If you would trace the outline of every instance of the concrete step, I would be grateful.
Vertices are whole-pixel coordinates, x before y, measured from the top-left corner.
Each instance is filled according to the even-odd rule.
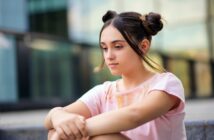
[[[47,140],[47,131],[42,127],[35,126],[27,127],[20,127],[20,126],[18,127],[0,128],[0,140]],[[185,122],[187,134],[187,140],[214,140],[214,121],[189,121]]]
[[[185,122],[187,136],[187,140],[214,140],[214,121],[187,121],[189,122]]]
[[[7,112],[3,112],[5,113],[0,112],[0,140],[47,140],[47,132],[43,127],[43,121],[49,110],[50,109],[45,109],[47,110],[39,110],[23,111]],[[214,103],[214,99],[207,99],[205,100],[191,100],[187,101],[186,106],[186,115],[185,122],[187,133],[188,140],[214,140],[214,113],[213,109]]]
[[[47,140],[47,131],[42,127],[37,127],[33,126],[29,127],[19,127],[21,126],[17,127],[1,128],[0,129],[0,140]]]

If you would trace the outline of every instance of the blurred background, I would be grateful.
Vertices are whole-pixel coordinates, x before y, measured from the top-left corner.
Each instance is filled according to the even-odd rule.
[[[153,59],[175,74],[182,80],[185,90],[186,100],[205,99],[214,98],[214,0],[112,0],[12,0],[0,0],[0,111],[6,111],[32,109],[49,108],[54,106],[63,105],[73,102],[88,90],[94,86],[108,80],[113,80],[119,77],[112,77],[106,68],[100,73],[94,73],[93,69],[101,63],[102,59],[98,44],[99,31],[103,24],[101,19],[107,10],[114,10],[118,12],[129,11],[135,11],[144,14],[151,12],[151,11],[160,13],[163,17],[165,26],[162,31],[156,36],[153,39],[150,55]]]

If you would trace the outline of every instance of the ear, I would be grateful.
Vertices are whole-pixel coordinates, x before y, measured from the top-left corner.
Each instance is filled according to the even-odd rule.
[[[139,48],[140,46],[140,50],[144,53],[142,54],[146,54],[150,48],[150,41],[147,39],[143,39],[141,42]]]

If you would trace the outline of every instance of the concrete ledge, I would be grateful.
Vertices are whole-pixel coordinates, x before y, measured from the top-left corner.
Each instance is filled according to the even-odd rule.
[[[7,128],[0,128],[0,140],[47,140],[47,130],[46,132],[45,128],[41,127],[37,127],[33,126],[35,127],[15,127],[11,128],[13,127]]]
[[[42,127],[37,127],[33,126],[31,127],[17,127],[1,128],[0,126],[0,140],[47,140],[47,131]],[[186,121],[185,123],[187,134],[187,140],[214,140],[214,120],[210,121]]]
[[[187,135],[188,140],[214,140],[214,120],[209,120],[211,121],[189,121],[185,122],[186,129]]]

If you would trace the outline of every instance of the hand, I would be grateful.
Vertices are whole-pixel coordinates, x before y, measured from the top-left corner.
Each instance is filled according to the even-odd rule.
[[[61,140],[59,137],[58,133],[53,129],[52,129],[48,131],[48,140]],[[84,137],[86,138],[82,138],[81,140],[89,140],[89,137]]]
[[[60,110],[56,110],[56,111],[52,113],[51,118],[51,119],[53,126],[57,133],[60,138],[60,139],[65,140],[81,140],[83,138],[87,137],[87,133],[85,125],[85,118],[83,116],[76,114],[69,113],[61,109]]]
[[[55,133],[57,132],[53,129],[52,129],[48,131],[48,140],[60,140],[59,135],[58,137],[58,133]]]

